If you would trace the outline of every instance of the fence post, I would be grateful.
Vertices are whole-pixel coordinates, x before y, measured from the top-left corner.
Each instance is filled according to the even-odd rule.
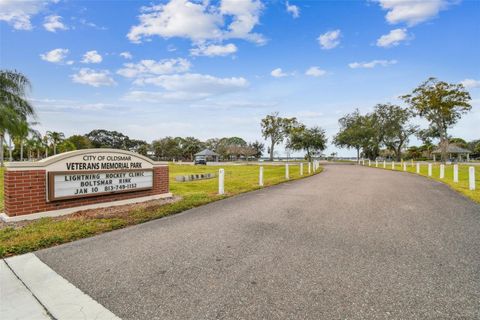
[[[475,190],[475,167],[471,166],[469,168],[469,190]]]
[[[454,182],[456,182],[457,184],[458,180],[458,164],[455,164],[453,167],[453,176]]]
[[[311,162],[308,162],[308,173],[310,176],[311,172]]]
[[[371,165],[371,161],[372,160],[368,159],[368,164],[369,168]]]
[[[365,163],[365,159],[362,159],[362,164],[364,167]]]
[[[264,170],[263,166],[260,166],[259,171],[259,186],[264,186],[263,177]]]
[[[384,160],[383,163],[383,168],[386,169],[386,160]]]
[[[289,165],[287,162],[285,165],[285,179],[288,180],[289,180]]]
[[[219,169],[219,180],[218,193],[219,195],[223,195],[224,193],[224,169]]]
[[[407,171],[407,166],[406,162],[403,162],[403,171]]]
[[[394,169],[395,171],[395,163],[393,160],[391,166],[393,171]]]
[[[428,163],[428,176],[430,176],[431,178],[432,174],[432,164],[430,163]]]
[[[440,179],[443,179],[444,177],[445,170],[445,166],[446,165],[442,164],[440,166]]]
[[[419,174],[420,174],[420,164],[421,163],[417,162],[416,167],[416,173]]]
[[[303,176],[303,163],[300,163],[300,176]]]

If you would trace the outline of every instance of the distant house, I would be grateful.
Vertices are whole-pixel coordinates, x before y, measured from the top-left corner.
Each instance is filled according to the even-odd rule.
[[[449,144],[447,148],[447,152],[449,160],[450,159],[458,159],[458,161],[462,161],[462,157],[468,161],[469,161],[470,155],[472,153],[470,150],[460,147],[455,144]],[[441,155],[441,150],[442,149],[438,148],[432,152],[434,162],[436,159],[436,155]]]
[[[195,160],[201,160],[218,162],[219,154],[215,153],[215,152],[208,149],[205,149],[195,154]]]

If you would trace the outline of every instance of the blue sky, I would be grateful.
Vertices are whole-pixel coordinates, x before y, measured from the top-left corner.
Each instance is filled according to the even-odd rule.
[[[402,104],[396,97],[409,91],[431,76],[450,82],[463,82],[472,95],[473,110],[461,120],[450,134],[468,139],[480,139],[478,127],[480,120],[480,1],[413,0],[327,1],[269,1],[247,0],[195,1],[180,0],[162,1],[24,1],[0,0],[0,67],[20,70],[32,80],[33,88],[30,97],[38,112],[39,130],[63,131],[66,135],[83,134],[98,128],[120,131],[134,138],[150,141],[165,136],[195,136],[202,139],[227,136],[240,136],[250,141],[261,138],[259,120],[271,112],[278,111],[284,116],[294,116],[308,125],[318,125],[325,129],[330,138],[338,131],[337,118],[358,108],[367,113],[378,103],[389,102]],[[353,151],[337,149],[330,145],[326,153],[336,151],[342,156],[353,155]]]

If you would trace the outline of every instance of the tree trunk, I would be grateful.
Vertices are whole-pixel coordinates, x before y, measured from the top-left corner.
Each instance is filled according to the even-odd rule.
[[[4,140],[4,133],[2,132],[0,132],[0,166],[3,167],[4,165],[4,150],[3,146]]]
[[[23,138],[20,143],[20,161],[23,161],[23,151],[24,145]]]
[[[358,147],[356,148],[357,152],[357,163],[360,163],[360,148]]]
[[[54,150],[54,155],[56,155],[56,144],[53,144]]]
[[[9,161],[12,162],[13,160],[12,151],[13,153],[12,146],[12,139],[10,133],[9,134]]]
[[[274,143],[273,138],[271,142],[270,153],[270,161],[273,161],[274,149]]]

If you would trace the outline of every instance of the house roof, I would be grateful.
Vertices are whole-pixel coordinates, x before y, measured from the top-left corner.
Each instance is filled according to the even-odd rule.
[[[195,156],[218,156],[218,154],[208,149],[205,149],[195,154]]]
[[[471,153],[471,151],[467,149],[462,148],[454,144],[449,144],[447,148],[447,153],[458,154],[467,154]],[[441,149],[439,148],[435,150],[432,152],[439,155],[441,153]]]

